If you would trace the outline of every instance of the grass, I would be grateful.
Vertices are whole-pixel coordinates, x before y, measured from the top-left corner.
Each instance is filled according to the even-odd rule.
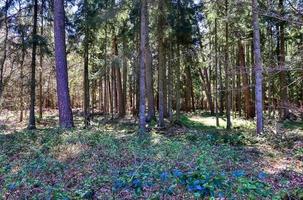
[[[273,148],[264,138],[252,137],[253,123],[242,120],[234,121],[237,128],[227,132],[221,127],[215,128],[212,116],[190,115],[181,117],[182,127],[172,127],[164,133],[153,129],[147,137],[143,138],[138,136],[136,132],[136,125],[130,121],[108,121],[100,119],[95,120],[94,125],[89,129],[82,129],[76,128],[70,131],[63,130],[56,128],[42,128],[36,131],[19,130],[8,134],[3,128],[0,133],[0,198],[7,199],[198,199],[202,199],[208,197],[234,199],[279,199],[292,196],[298,198],[302,197],[302,185],[303,181],[302,168],[302,162],[299,158],[300,150],[295,151],[290,154]]]

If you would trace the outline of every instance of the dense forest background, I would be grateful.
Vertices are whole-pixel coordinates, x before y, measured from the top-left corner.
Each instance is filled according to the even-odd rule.
[[[139,115],[140,95],[140,59],[144,55],[145,81],[145,93],[148,122],[155,117],[155,111],[159,111],[159,125],[163,126],[163,118],[167,118],[171,121],[179,119],[180,111],[190,112],[201,109],[217,115],[227,114],[228,129],[232,126],[231,117],[255,118],[255,94],[256,76],[252,14],[251,1],[217,1],[213,2],[191,1],[171,1],[145,2],[144,25],[140,19],[142,9],[139,1],[65,1],[66,15],[65,19],[67,44],[66,51],[68,63],[70,100],[72,108],[84,112],[86,124],[94,114],[103,113],[115,117],[122,117],[126,114]],[[45,0],[40,2],[6,0],[1,3],[1,68],[0,85],[1,109],[19,110],[22,122],[30,107],[37,106],[36,113],[39,119],[43,117],[43,112],[48,109],[56,109],[58,105],[55,68],[53,2]],[[260,1],[258,11],[260,16],[259,25],[263,78],[261,83],[263,111],[268,118],[277,117],[282,120],[299,116],[302,111],[303,86],[302,78],[302,1],[279,1]],[[144,51],[140,45],[144,38]],[[176,116],[173,120],[173,111],[176,111]]]
[[[99,194],[124,199],[152,197],[151,191],[157,191],[160,199],[170,199],[171,195],[178,199],[194,198],[181,189],[183,184],[197,198],[215,197],[223,199],[228,198],[261,199],[276,195],[282,198],[302,198],[302,191],[293,189],[303,187],[302,163],[303,151],[303,0],[72,0],[0,0],[0,140],[1,146],[0,165],[0,194],[5,198],[18,199],[25,196],[32,197],[35,193],[40,200],[50,187],[50,198],[63,200],[66,196],[93,199]],[[76,183],[70,187],[64,180],[59,189],[40,177],[50,177],[47,171],[62,165],[72,167],[61,172],[67,176],[76,162],[83,169],[93,169],[81,177],[76,174]],[[157,172],[148,172],[152,174],[160,173],[160,184],[148,191],[143,183],[148,175],[143,177],[145,167],[152,171],[152,165],[156,165]],[[136,175],[120,178],[110,170],[124,170],[126,166],[135,170]],[[100,172],[94,166],[100,161],[90,160],[97,155],[104,160],[104,171]],[[25,172],[27,178],[34,176],[39,182],[38,186],[28,180],[20,181]],[[27,170],[33,163],[39,166],[39,175]],[[255,169],[261,170],[257,175],[260,182],[246,178],[256,173]],[[282,177],[288,181],[284,188],[275,180]],[[220,171],[225,170],[234,178],[222,178]],[[94,179],[100,173],[114,181]],[[38,155],[36,159],[27,157],[21,151],[25,148],[28,154]],[[124,188],[132,188],[134,193],[123,195]],[[78,154],[84,157],[85,164],[76,159]],[[87,187],[81,184],[81,180],[91,180]],[[246,145],[241,151],[233,145]],[[248,165],[243,157],[254,161]],[[252,152],[251,148],[257,148],[259,153]],[[130,134],[128,140],[124,139],[124,134]],[[184,167],[180,161],[190,163]],[[269,192],[269,184],[274,189]],[[230,179],[233,183],[224,183]],[[194,161],[187,160],[192,156]],[[273,160],[281,165],[276,166]],[[54,175],[57,182],[59,176]],[[159,190],[163,186],[166,190]]]

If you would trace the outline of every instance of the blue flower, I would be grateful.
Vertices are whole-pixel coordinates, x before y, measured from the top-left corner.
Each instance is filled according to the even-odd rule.
[[[176,177],[180,177],[184,174],[183,173],[182,171],[178,169],[174,169],[173,171],[173,175]]]
[[[167,181],[169,177],[169,176],[168,172],[162,172],[160,175],[160,180],[163,182]]]
[[[224,193],[223,192],[219,192],[218,195],[220,199],[223,199],[224,197]]]
[[[114,189],[119,190],[117,189],[122,189],[125,185],[124,181],[123,181],[119,179],[115,181],[114,184]]]
[[[202,182],[200,180],[196,180],[193,182],[194,185],[198,185]]]
[[[260,173],[259,171],[258,177],[259,179],[264,180],[267,176],[267,174],[261,171]]]
[[[243,170],[235,170],[234,172],[233,170],[232,176],[236,177],[237,178],[241,177],[245,175],[245,171]]]
[[[170,196],[171,195],[174,193],[175,185],[171,185],[167,190],[167,192]]]
[[[17,187],[15,183],[12,183],[8,185],[8,189],[11,191],[14,191]]]
[[[139,179],[135,179],[132,181],[132,185],[134,188],[138,188],[142,186],[142,184],[140,180]]]
[[[189,192],[193,192],[195,188],[191,185],[189,185],[188,184],[187,189]]]
[[[199,191],[203,191],[204,189],[204,187],[200,185],[196,185],[195,188],[195,190]]]

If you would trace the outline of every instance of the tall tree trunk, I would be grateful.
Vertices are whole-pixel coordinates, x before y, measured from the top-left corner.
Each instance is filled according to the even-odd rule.
[[[107,29],[107,24],[105,24],[105,31],[104,52],[104,66],[105,70],[104,85],[104,110],[106,114],[108,114],[110,109],[109,108],[109,101],[110,103],[109,97],[110,95],[108,90],[109,86],[109,75],[107,59],[107,36],[108,38]]]
[[[124,116],[125,116],[126,112],[127,104],[127,69],[128,65],[127,56],[127,52],[126,47],[127,49],[126,39],[123,39],[123,54],[124,52],[123,59],[123,73],[122,71],[123,75],[122,74],[123,78],[123,102],[124,102],[122,106],[122,111],[121,115]]]
[[[257,126],[256,130],[257,134],[261,134],[263,131],[263,94],[262,90],[263,84],[263,70],[261,57],[260,40],[260,30],[259,25],[258,8],[258,4],[257,0],[252,0],[252,4],[253,22],[253,30],[254,56],[255,70],[256,84],[255,88],[256,94],[255,93],[256,101],[255,99],[256,104],[257,122]]]
[[[167,102],[167,96],[168,92],[167,89],[168,91],[167,84],[167,55],[165,41],[164,44],[164,53],[163,57],[164,59],[163,63],[164,61],[164,65],[163,68],[164,66],[163,72],[164,70],[163,88],[163,106],[164,114],[164,118],[167,118],[168,117]]]
[[[119,117],[124,117],[125,111],[123,111],[124,107],[123,108],[124,102],[122,86],[121,75],[120,67],[119,67],[116,62],[113,67],[115,69],[116,85],[116,89],[117,97],[116,101],[118,105],[118,113]],[[114,36],[113,45],[114,51],[114,55],[117,59],[118,57],[118,47],[117,38],[118,37]]]
[[[21,122],[23,121],[24,113],[23,114],[24,108],[24,102],[23,98],[24,94],[24,85],[23,81],[24,75],[24,62],[26,50],[25,47],[24,35],[22,35],[22,53],[20,65],[20,117],[19,121]]]
[[[245,60],[244,49],[241,56],[240,52],[239,43],[241,43],[240,39],[238,42],[238,52],[236,52],[238,55],[237,63],[236,68],[236,92],[236,109],[238,112],[240,118],[242,115],[242,96],[241,79],[241,58],[242,60],[242,64],[243,62],[245,66]]]
[[[226,22],[225,27],[225,66],[225,71],[226,75],[225,80],[226,101],[226,112],[227,122],[226,129],[230,130],[232,126],[231,119],[231,97],[229,89],[230,85],[230,80],[229,72],[230,74],[229,67],[229,47],[228,49],[229,43],[228,45],[229,41],[229,26],[228,22]],[[226,5],[225,15],[228,16],[228,0],[225,0],[225,7]]]
[[[216,122],[216,126],[218,127],[220,126],[219,121],[218,104],[218,78],[219,80],[218,74],[219,76],[218,71],[218,43],[217,26],[217,17],[215,20],[215,72],[216,70],[215,75],[216,76],[215,83],[215,108]]]
[[[28,129],[33,130],[31,129],[36,129],[35,110],[36,90],[35,92],[36,86],[36,77],[35,79],[36,73],[36,61],[37,37],[37,28],[38,8],[38,0],[33,0],[34,5],[33,24],[33,30],[32,35],[33,39],[32,50],[31,71],[30,90],[30,111],[29,120]]]
[[[43,114],[43,72],[43,55],[42,48],[40,45],[40,61],[39,78],[39,118],[41,121]],[[44,0],[42,0],[41,5],[40,11],[41,23],[41,36],[43,36],[44,32],[43,34],[44,29],[43,24],[43,14],[44,4]]]
[[[158,126],[160,127],[164,127],[164,116],[165,112],[164,107],[164,89],[165,69],[165,59],[164,40],[163,36],[164,34],[164,28],[165,24],[164,19],[165,21],[164,14],[164,3],[160,1],[158,3],[158,12],[159,10],[157,33],[158,31],[157,37],[158,43],[159,63],[158,74],[159,72],[159,81],[158,79],[159,89],[159,117]]]
[[[214,115],[214,108],[212,99],[211,90],[211,82],[209,77],[207,68],[205,68],[204,67],[203,72],[201,68],[199,68],[200,75],[203,82],[205,92],[207,97],[209,109],[210,109],[211,115]]]
[[[145,77],[146,59],[145,61],[147,51],[146,50],[146,42],[148,31],[146,28],[148,26],[146,25],[147,21],[146,17],[147,15],[147,4],[146,0],[141,0],[141,13],[140,34],[141,36],[140,41],[140,77],[140,82],[139,84],[140,88],[139,109],[139,132],[140,134],[144,134],[146,130],[146,125],[145,112],[146,107],[145,98]]]
[[[83,104],[84,108],[84,121],[85,127],[88,127],[90,123],[89,110],[90,102],[89,104],[90,99],[89,88],[89,77],[88,62],[88,58],[89,54],[88,49],[88,41],[85,41],[84,48],[84,72],[83,76],[84,92],[84,100]]]
[[[55,44],[55,48],[56,70],[57,88],[57,92],[59,112],[59,119],[60,127],[65,128],[73,128],[73,118],[70,100],[68,81],[67,61],[66,56],[65,33],[65,21],[64,0],[54,0],[54,22]]]
[[[220,95],[220,115],[223,115],[224,113],[224,99],[225,93],[223,83],[223,78],[222,71],[223,61],[224,60],[220,59],[219,68],[219,85],[220,91],[219,89]],[[222,52],[221,53],[222,49],[219,54],[220,56]]]
[[[0,69],[0,107],[2,103],[2,97],[4,89],[4,69],[5,63],[7,56],[7,50],[8,32],[8,17],[9,1],[7,0],[5,2],[4,18],[5,30],[5,32],[3,44],[4,48],[3,51],[3,56],[1,60]]]
[[[147,122],[150,122],[154,117],[155,119],[155,105],[153,84],[153,80],[152,61],[152,54],[150,49],[149,38],[149,34],[147,34],[146,43],[145,47],[147,52],[146,53],[146,89],[148,112],[146,119]],[[147,10],[146,13],[146,29],[148,30],[149,17],[148,12]]]
[[[83,82],[84,88],[83,86],[84,92],[84,99],[83,103],[84,115],[84,125],[86,129],[89,126],[90,122],[90,113],[89,109],[90,105],[90,100],[89,81],[89,57],[89,48],[88,23],[88,4],[87,0],[84,1],[85,17],[86,22],[85,26],[84,51],[84,65]]]
[[[244,47],[241,41],[238,42],[239,54],[239,66],[242,76],[242,85],[244,98],[245,112],[246,119],[251,119],[254,117],[254,113],[255,113],[252,106],[253,102],[251,100],[251,96],[249,84],[248,72],[246,68],[245,61],[245,52]]]
[[[175,67],[176,81],[176,85],[175,89],[176,93],[176,123],[179,123],[180,119],[181,100],[181,83],[180,70],[181,66],[180,61],[180,47],[178,43],[177,46],[177,52],[176,56],[177,62]]]
[[[172,108],[173,100],[172,96],[173,92],[173,73],[172,66],[173,64],[172,59],[174,56],[173,51],[172,44],[170,44],[170,51],[168,53],[169,56],[168,61],[168,78],[167,82],[168,88],[168,117],[170,122],[172,123],[173,121],[173,112]]]
[[[279,32],[280,46],[278,58],[279,68],[280,91],[281,105],[281,111],[282,109],[281,115],[281,119],[285,119],[288,118],[289,114],[289,113],[288,91],[287,74],[285,67],[285,38],[284,27],[284,23],[282,20],[279,25]],[[283,0],[279,0],[279,7],[280,13],[283,17],[284,13],[284,9]]]

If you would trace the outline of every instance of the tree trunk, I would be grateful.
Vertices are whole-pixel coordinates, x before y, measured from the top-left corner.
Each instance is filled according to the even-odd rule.
[[[178,43],[177,46],[177,52],[176,56],[177,62],[175,67],[176,81],[176,85],[175,89],[176,93],[176,123],[179,123],[180,119],[181,100],[181,84],[180,69],[181,65],[180,67],[180,47]]]
[[[22,33],[22,53],[20,65],[20,117],[19,121],[21,122],[23,121],[24,113],[23,114],[24,108],[24,99],[23,101],[24,89],[23,81],[24,75],[24,62],[26,50],[25,47],[24,35]]]
[[[242,84],[244,99],[245,113],[246,119],[250,119],[254,118],[254,113],[255,113],[252,106],[253,102],[251,100],[251,96],[249,84],[248,72],[246,68],[245,61],[245,52],[244,47],[241,41],[240,40],[238,44],[239,52],[239,65],[242,76]]]
[[[124,102],[122,86],[121,73],[119,65],[117,63],[112,67],[115,69],[116,85],[116,91],[117,95],[116,99],[118,106],[118,114],[121,119],[122,116],[123,118],[125,114],[124,107]],[[117,59],[118,57],[118,47],[117,38],[118,37],[114,36],[113,45],[114,51],[114,55]]]
[[[147,52],[146,53],[146,58],[145,56],[146,62],[146,90],[148,109],[148,113],[146,119],[147,122],[150,122],[154,117],[155,119],[155,105],[153,84],[153,80],[152,61],[152,54],[150,49],[149,40],[149,34],[147,34],[146,39],[146,43],[145,47]],[[149,17],[148,12],[147,10],[146,13],[146,29],[148,30]]]
[[[289,113],[288,91],[287,74],[285,67],[285,39],[284,26],[284,22],[282,21],[279,26],[279,32],[280,46],[278,58],[279,70],[280,90],[281,106],[281,110],[282,110],[280,118],[283,119],[283,120],[288,118],[289,114]],[[284,9],[283,0],[279,0],[279,6],[280,12],[283,17],[284,14]]]
[[[5,32],[4,39],[3,44],[4,42],[3,58],[1,59],[0,70],[0,107],[2,103],[2,97],[4,89],[4,69],[5,63],[7,56],[7,49],[8,31],[8,14],[9,4],[8,0],[6,0],[5,3],[5,8],[4,12],[5,12],[4,16]]]
[[[168,54],[169,54],[168,63],[168,78],[167,82],[168,88],[168,117],[170,122],[172,123],[173,121],[173,112],[172,107],[173,101],[172,97],[173,91],[173,73],[172,66],[173,64],[172,59],[174,56],[173,51],[172,44],[170,44],[170,50]]]
[[[123,69],[122,73],[123,79],[123,102],[124,102],[122,106],[122,116],[125,116],[126,112],[127,104],[127,66],[128,68],[127,53],[126,47],[127,45],[125,39],[123,41],[123,49],[124,53],[123,58]]]
[[[105,42],[104,53],[104,66],[105,70],[104,85],[104,111],[107,115],[108,114],[110,109],[109,108],[109,101],[110,103],[109,96],[110,96],[108,88],[110,88],[109,85],[109,75],[107,59],[107,28],[107,24],[105,24],[105,39],[104,44]]]
[[[218,105],[218,78],[219,80],[218,75],[219,75],[218,72],[218,43],[217,26],[217,17],[215,20],[215,72],[216,70],[215,75],[216,75],[215,84],[215,106],[216,122],[216,126],[218,127],[220,126],[219,122]]]
[[[258,4],[257,0],[252,0],[252,4],[253,22],[253,30],[254,56],[255,70],[256,84],[255,89],[256,93],[255,95],[256,99],[255,100],[256,104],[257,122],[257,126],[256,130],[257,134],[261,134],[263,131],[263,99],[262,95],[263,95],[262,89],[263,81],[263,72],[261,56],[260,43],[260,30],[259,25],[258,8]]]
[[[36,129],[35,116],[35,109],[36,91],[35,93],[36,85],[36,81],[35,77],[36,73],[36,61],[37,37],[37,28],[38,4],[38,0],[33,0],[34,5],[33,24],[33,29],[32,36],[33,40],[32,49],[31,71],[30,90],[30,113],[29,120],[28,129],[33,130],[31,129]]]
[[[203,82],[204,88],[207,98],[208,104],[211,114],[212,115],[214,115],[214,109],[211,93],[211,83],[209,77],[207,68],[205,68],[204,67],[203,72],[201,68],[199,68],[200,75]]]
[[[231,104],[229,87],[230,87],[230,80],[229,72],[230,74],[229,65],[229,51],[228,53],[229,47],[228,49],[229,43],[229,36],[228,38],[229,32],[229,26],[228,22],[226,22],[225,27],[225,71],[226,75],[225,80],[226,100],[226,112],[227,122],[226,129],[230,130],[232,126],[231,121]],[[225,0],[225,4],[226,8],[225,12],[226,17],[228,14],[228,2],[229,1]]]
[[[222,68],[223,62],[222,64],[222,59],[220,59],[219,68],[219,90],[220,106],[220,115],[223,115],[224,111],[224,97],[225,95],[223,83],[222,72]],[[220,53],[221,55],[221,50]]]
[[[40,61],[39,78],[39,118],[41,121],[43,114],[43,72],[43,55],[42,48],[40,45]],[[44,29],[43,24],[43,16],[44,0],[42,0],[41,5],[40,11],[41,23],[41,36],[43,36],[44,32],[43,34]]]
[[[84,123],[85,127],[88,127],[90,123],[89,110],[90,103],[89,84],[89,74],[88,65],[89,63],[88,58],[89,54],[88,45],[88,39],[86,34],[86,38],[84,44],[84,72],[83,76],[84,94],[84,100],[83,104],[84,108]]]
[[[89,81],[89,68],[88,70],[89,64],[89,49],[88,26],[88,4],[87,0],[84,1],[85,17],[86,22],[85,26],[84,51],[84,71],[83,75],[84,95],[83,107],[84,111],[84,125],[86,129],[89,126],[90,122],[90,113],[89,109],[90,105],[90,100]]]
[[[159,79],[158,81],[159,87],[158,85],[159,99],[158,105],[159,111],[159,117],[158,126],[160,127],[164,127],[164,116],[165,112],[164,99],[164,89],[165,69],[165,59],[164,40],[163,36],[164,34],[164,28],[165,24],[164,19],[165,21],[164,14],[164,6],[163,2],[159,1],[158,6],[158,11],[159,11],[157,32],[158,32],[157,36],[158,44],[159,63],[158,70],[159,76],[158,74]]]
[[[244,49],[242,49],[242,56],[240,53],[240,49],[239,47],[241,43],[240,39],[238,42],[238,52],[236,52],[238,55],[237,63],[236,68],[236,102],[236,109],[238,112],[240,118],[242,115],[242,96],[241,79],[241,63],[242,65],[244,64],[245,66],[245,60]]]
[[[144,134],[146,130],[146,125],[145,112],[146,107],[145,100],[145,74],[146,60],[145,60],[147,52],[146,51],[146,42],[148,31],[146,28],[147,26],[147,18],[146,20],[147,12],[147,4],[146,0],[141,0],[141,13],[140,34],[141,36],[140,41],[140,69],[140,80],[139,78],[140,83],[139,84],[140,88],[139,109],[139,132],[140,134]]]
[[[59,119],[60,127],[65,128],[73,128],[73,117],[70,103],[70,99],[68,83],[68,79],[67,62],[66,56],[65,33],[65,22],[64,1],[62,0],[54,0],[54,23],[55,45],[55,50],[56,68],[57,88],[57,92],[59,112]]]

